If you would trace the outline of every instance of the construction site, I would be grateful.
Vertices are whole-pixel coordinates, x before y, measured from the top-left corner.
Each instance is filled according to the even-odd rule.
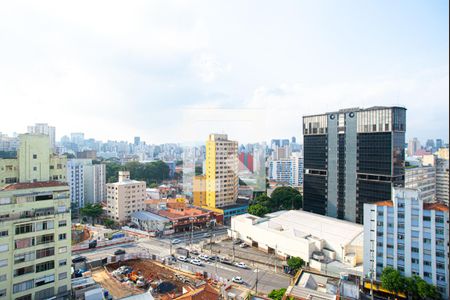
[[[145,259],[133,259],[109,264],[103,267],[99,267],[92,271],[92,278],[107,291],[114,299],[118,299],[133,295],[141,294],[147,291],[151,292],[155,299],[174,299],[183,294],[186,290],[195,289],[207,283],[214,288],[219,289],[219,285],[216,281],[204,278],[203,274],[199,273],[194,274],[173,269],[163,264],[156,261]]]

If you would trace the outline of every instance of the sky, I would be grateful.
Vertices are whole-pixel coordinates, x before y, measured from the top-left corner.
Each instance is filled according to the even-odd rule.
[[[84,132],[86,137],[104,140],[132,140],[135,135],[148,143],[204,141],[211,132],[228,133],[229,137],[244,143],[296,136],[301,139],[302,116],[327,112],[350,107],[368,107],[382,105],[399,105],[407,108],[407,138],[416,137],[424,141],[428,138],[443,138],[448,142],[449,128],[449,2],[445,0],[427,1],[349,1],[143,1],[4,1],[0,3],[0,133],[25,132],[27,126],[40,121],[55,126],[57,139],[71,132]]]

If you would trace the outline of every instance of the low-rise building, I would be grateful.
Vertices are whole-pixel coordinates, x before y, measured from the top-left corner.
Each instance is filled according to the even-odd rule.
[[[135,224],[138,228],[138,229],[149,232],[161,233],[167,230],[172,230],[172,223],[168,218],[160,216],[160,215],[145,211],[138,211],[131,214],[131,222]]]
[[[349,265],[354,266],[362,263],[363,255],[363,226],[358,224],[312,213],[296,210],[289,210],[269,214],[264,217],[258,217],[248,214],[232,217],[229,235],[238,238],[251,245],[269,253],[274,253],[279,256],[287,258],[293,256],[299,257],[311,265],[326,259],[330,261],[336,260]]]
[[[214,216],[213,212],[190,206],[183,203],[176,203],[173,205],[169,203],[167,209],[158,211],[157,214],[170,220],[173,225],[173,230],[176,232],[180,232],[187,231],[191,230],[192,226],[195,228],[206,228],[214,218],[212,217]]]
[[[146,198],[146,183],[142,181],[131,180],[129,171],[119,171],[119,181],[115,183],[111,183],[107,184],[107,216],[113,220],[122,223],[129,221],[132,213],[139,211],[143,211],[145,208],[144,202]]]
[[[449,209],[446,205],[439,203],[425,203],[420,197],[419,191],[405,188],[394,188],[392,194],[394,199],[365,205],[364,214],[364,274],[378,281],[384,268],[388,266],[395,268],[403,275],[409,277],[416,275],[422,278],[429,283],[435,285],[446,299],[449,295],[449,250],[448,246],[449,240]]]

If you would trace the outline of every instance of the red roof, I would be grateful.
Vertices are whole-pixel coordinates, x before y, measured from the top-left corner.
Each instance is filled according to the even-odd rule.
[[[429,210],[435,210],[439,211],[448,212],[449,211],[449,207],[442,203],[424,203],[424,209]]]
[[[201,287],[197,289],[193,290],[190,291],[185,294],[174,299],[176,300],[215,300],[219,299],[219,292],[212,287],[208,284],[206,284]]]
[[[42,182],[28,182],[11,184],[4,187],[2,190],[7,190],[5,191],[12,190],[18,190],[25,189],[38,188],[51,187],[64,186],[68,186],[67,183],[56,181],[46,181]]]
[[[392,207],[393,206],[393,202],[390,200],[386,200],[384,201],[379,201],[375,203],[378,206],[388,206]]]
[[[196,216],[209,215],[209,212],[205,212],[199,209],[194,208],[190,207],[188,207],[182,210],[181,210],[170,208],[166,210],[160,210],[158,211],[158,215],[172,219],[184,218],[192,216]]]

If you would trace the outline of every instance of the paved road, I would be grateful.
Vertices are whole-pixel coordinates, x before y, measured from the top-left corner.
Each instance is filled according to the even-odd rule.
[[[203,266],[196,266],[186,262],[178,262],[174,265],[180,269],[188,270],[194,272],[207,272],[214,275],[217,278],[226,279],[231,280],[234,276],[239,276],[243,278],[246,288],[255,289],[256,285],[256,281],[258,278],[258,283],[257,288],[259,292],[269,293],[274,289],[285,288],[290,284],[290,278],[284,274],[274,273],[273,271],[265,270],[259,270],[250,268],[246,269],[242,269],[231,265],[226,265],[221,263],[207,262],[203,262]]]
[[[135,242],[119,245],[115,245],[99,249],[92,249],[73,256],[82,255],[87,257],[88,261],[101,259],[113,254],[117,249],[123,249],[128,253],[132,253],[147,252],[151,254],[155,254],[161,256],[166,256],[170,254],[170,240],[153,239],[142,239]],[[194,272],[207,272],[218,278],[231,280],[235,276],[239,276],[243,278],[246,288],[255,289],[257,275],[256,270],[251,265],[247,263],[251,267],[248,269],[243,269],[230,265],[226,265],[221,263],[207,262],[202,266],[195,266],[189,263],[177,262],[174,267]],[[284,274],[276,273],[270,268],[266,268],[258,271],[258,291],[268,293],[274,289],[284,288],[288,286],[290,278]],[[175,245],[182,247],[187,247],[186,242]]]

